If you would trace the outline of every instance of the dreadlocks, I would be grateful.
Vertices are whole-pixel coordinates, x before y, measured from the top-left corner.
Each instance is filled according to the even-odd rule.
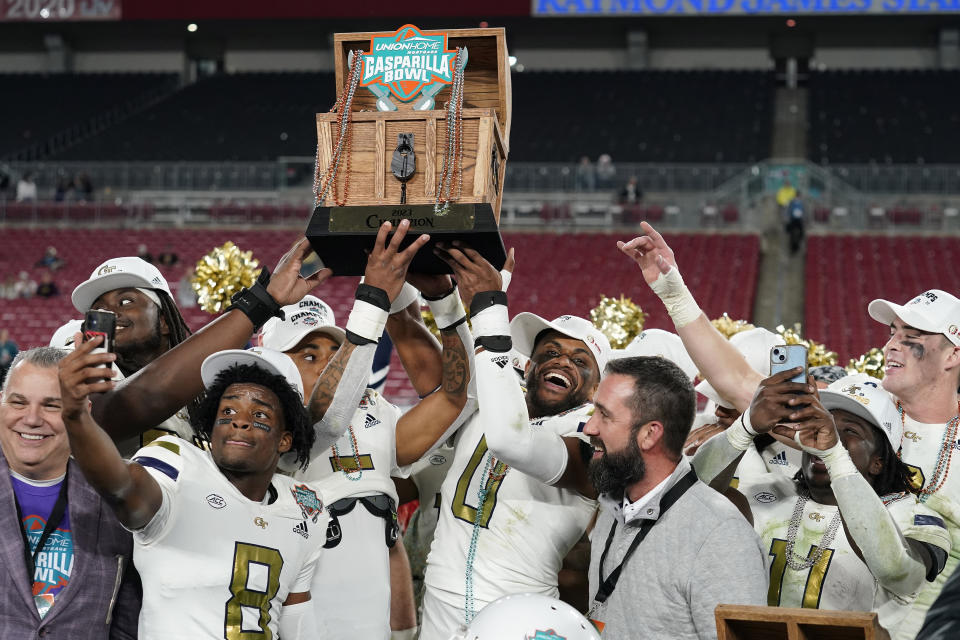
[[[159,335],[161,318],[166,323],[168,330],[168,342],[170,350],[185,341],[192,333],[183,318],[178,308],[169,294],[161,290],[154,290],[160,300],[160,311],[158,318],[157,334]],[[189,415],[191,424],[196,424],[194,419],[199,413],[205,394],[202,392],[189,402],[186,408]]]

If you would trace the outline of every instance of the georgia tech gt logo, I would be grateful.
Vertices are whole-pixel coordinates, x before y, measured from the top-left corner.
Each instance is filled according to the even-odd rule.
[[[99,276],[105,275],[116,271],[119,267],[112,265],[104,265],[97,271],[96,275]]]
[[[254,524],[262,529],[266,529],[268,525],[267,521],[266,521],[261,517],[256,517],[254,520]]]

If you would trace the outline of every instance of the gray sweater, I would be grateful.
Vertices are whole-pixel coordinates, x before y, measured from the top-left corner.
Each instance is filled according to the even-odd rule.
[[[727,499],[698,480],[656,523],[623,568],[616,589],[592,617],[604,623],[603,640],[656,640],[715,639],[717,635],[714,611],[717,604],[767,605],[768,573],[765,564],[766,555],[753,528]],[[603,506],[593,533],[589,579],[591,600],[599,588],[598,565],[615,517],[618,523],[603,569],[604,578],[617,567],[643,521],[637,517],[624,525],[622,513],[610,500],[603,500]],[[690,469],[685,459],[663,489],[664,493]],[[657,512],[661,493],[648,504]]]

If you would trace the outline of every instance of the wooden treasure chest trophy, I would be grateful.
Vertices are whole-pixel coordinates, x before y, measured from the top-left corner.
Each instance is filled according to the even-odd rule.
[[[336,275],[362,275],[367,254],[383,221],[390,220],[396,226],[404,217],[412,222],[404,246],[420,234],[429,233],[432,241],[416,255],[410,271],[429,273],[449,273],[449,267],[431,253],[433,243],[461,240],[475,248],[499,270],[506,257],[498,227],[511,120],[511,79],[504,29],[494,28],[421,32],[417,27],[407,24],[393,33],[336,33],[334,41],[338,101],[330,113],[317,114],[318,149],[314,190],[316,197],[315,209],[306,233],[315,251]]]

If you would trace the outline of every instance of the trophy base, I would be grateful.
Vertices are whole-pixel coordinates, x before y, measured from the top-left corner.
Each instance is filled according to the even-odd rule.
[[[451,273],[451,269],[432,252],[436,243],[450,243],[455,240],[461,241],[477,251],[497,269],[502,269],[507,256],[491,204],[487,203],[451,204],[445,213],[435,214],[434,205],[385,205],[338,207],[317,206],[307,228],[306,236],[325,267],[331,268],[335,276],[352,276],[363,275],[367,261],[367,251],[373,248],[379,227],[385,221],[390,220],[395,228],[403,218],[410,220],[411,225],[400,247],[405,249],[419,235],[430,234],[430,240],[415,256],[408,271],[416,273],[437,274]]]

